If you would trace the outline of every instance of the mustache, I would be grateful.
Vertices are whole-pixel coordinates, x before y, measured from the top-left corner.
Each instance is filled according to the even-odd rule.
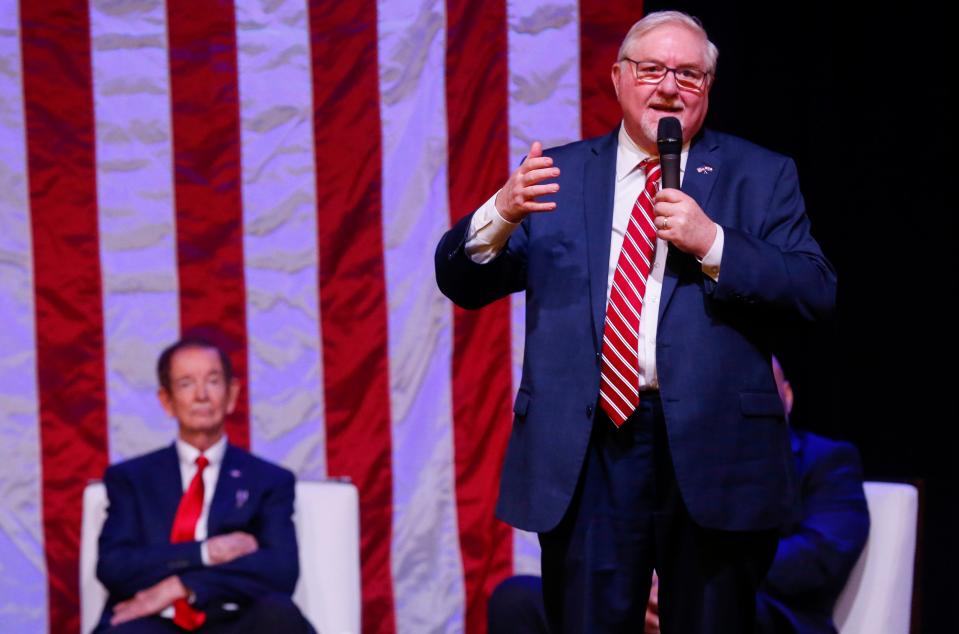
[[[683,104],[678,101],[672,101],[666,102],[662,101],[658,101],[649,104],[650,108],[658,109],[675,110],[680,110],[683,108]]]

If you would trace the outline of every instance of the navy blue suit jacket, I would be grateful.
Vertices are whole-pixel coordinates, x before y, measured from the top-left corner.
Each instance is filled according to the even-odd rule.
[[[754,530],[778,526],[787,511],[792,487],[789,440],[782,407],[771,372],[770,357],[791,321],[819,319],[833,311],[836,275],[811,235],[793,161],[732,136],[706,130],[692,144],[682,187],[724,231],[725,242],[718,284],[705,276],[695,258],[670,246],[664,275],[656,348],[658,377],[677,481],[692,518],[702,526],[730,530]],[[485,265],[474,264],[463,250],[470,215],[456,225],[440,240],[435,259],[438,284],[443,293],[464,308],[477,308],[513,292],[526,291],[526,344],[522,378],[514,406],[515,417],[501,481],[498,515],[516,527],[541,532],[554,528],[562,518],[574,492],[596,414],[613,208],[617,131],[547,151],[561,171],[556,211],[529,215],[511,237],[503,253]]]
[[[245,604],[261,596],[273,593],[292,595],[298,576],[298,553],[292,516],[295,491],[293,473],[231,445],[227,446],[209,511],[208,536],[240,531],[248,532],[257,539],[259,550],[221,565],[203,566],[199,541],[170,544],[172,525],[183,490],[176,449],[172,446],[109,467],[104,476],[109,502],[108,514],[100,536],[97,576],[109,591],[109,598],[99,627],[107,626],[115,604],[175,573],[196,596],[195,605],[201,609],[215,611],[225,603]]]
[[[858,452],[852,445],[801,431],[793,431],[792,444],[799,483],[798,498],[793,513],[785,523],[774,561],[757,595],[757,613],[758,631],[767,634],[790,632],[805,634],[836,633],[832,618],[835,603],[867,539],[870,524],[867,504],[862,486],[863,478]]]

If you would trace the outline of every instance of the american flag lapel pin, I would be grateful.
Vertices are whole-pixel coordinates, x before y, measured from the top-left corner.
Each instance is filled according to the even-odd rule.
[[[712,173],[713,169],[711,166],[707,165],[702,165],[696,168],[697,173],[702,174],[707,174]]]
[[[249,491],[245,489],[240,489],[236,491],[236,508],[241,508],[246,502],[249,498]]]

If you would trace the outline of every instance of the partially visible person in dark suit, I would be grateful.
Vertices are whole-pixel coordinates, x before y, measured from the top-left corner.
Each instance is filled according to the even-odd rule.
[[[116,634],[196,631],[204,633],[310,632],[314,631],[290,599],[298,577],[298,553],[293,520],[294,474],[227,443],[224,431],[225,417],[234,410],[240,387],[226,353],[204,339],[184,339],[168,347],[158,360],[159,398],[164,410],[178,422],[177,440],[170,446],[109,467],[103,477],[109,500],[108,515],[100,536],[97,576],[109,591],[109,598],[96,632]]]
[[[870,520],[862,484],[863,478],[860,457],[855,447],[848,443],[829,439],[805,431],[791,429],[791,444],[799,482],[799,492],[795,511],[782,528],[782,534],[773,563],[757,595],[757,630],[763,634],[794,632],[804,634],[836,633],[832,618],[835,604],[865,544],[869,530]],[[792,408],[792,390],[775,358],[774,371],[787,414]]]
[[[756,595],[756,631],[760,634],[831,634],[837,632],[831,618],[835,603],[865,543],[869,529],[869,516],[862,485],[863,479],[858,451],[851,444],[828,439],[805,431],[790,429],[791,441],[800,493],[793,514],[783,526],[773,564]],[[489,602],[489,634],[549,634],[542,598],[542,584],[537,576],[517,576],[506,580],[496,588]],[[645,634],[659,634],[657,581],[654,576],[646,617]],[[773,359],[773,370],[787,416],[792,409],[793,391],[778,362]]]

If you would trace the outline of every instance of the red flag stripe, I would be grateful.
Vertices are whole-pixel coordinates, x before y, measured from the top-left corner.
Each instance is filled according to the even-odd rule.
[[[359,488],[361,509],[361,547],[364,632],[395,632],[395,622],[390,553],[392,526],[392,476],[387,313],[382,229],[381,156],[376,2],[372,0],[350,2],[310,2],[315,149],[319,238],[321,329],[322,334],[326,414],[328,471],[331,476],[349,476]]]
[[[43,499],[42,510],[48,580],[49,631],[66,633],[79,632],[78,577],[78,552],[82,491],[88,479],[100,477],[107,463],[104,346],[98,235],[93,104],[88,12],[86,3],[72,0],[21,3],[23,73],[34,269],[38,382]]]
[[[479,634],[486,632],[486,601],[494,586],[512,572],[512,532],[506,525],[494,518],[499,472],[511,423],[511,367],[509,299],[504,299],[478,312],[454,309],[453,393],[454,440],[457,505],[466,594],[466,633]],[[475,2],[468,0],[448,0],[446,72],[450,211],[452,223],[475,209],[503,183],[509,171],[507,104],[507,21],[505,1]]]
[[[229,352],[237,376],[246,385],[247,369],[246,301],[243,271],[243,251],[239,114],[234,5],[226,0],[198,3],[193,0],[167,0],[169,43],[171,104],[172,115],[181,330],[217,337]],[[242,390],[236,412],[227,420],[227,432],[232,443],[249,448],[248,390]]]
[[[643,16],[643,3],[626,0],[580,0],[580,31],[581,41],[580,50],[582,133],[584,138],[605,134],[620,122],[623,113],[616,100],[610,76],[610,69],[616,58],[619,46],[631,25]]]

